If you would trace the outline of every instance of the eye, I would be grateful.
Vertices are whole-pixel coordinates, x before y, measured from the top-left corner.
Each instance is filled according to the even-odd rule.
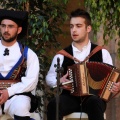
[[[77,26],[78,28],[83,26],[79,24]]]
[[[11,29],[15,27],[14,25],[8,25],[8,28]]]
[[[70,28],[73,28],[73,25],[70,25]]]
[[[17,28],[17,27],[13,25],[9,25],[1,24],[1,26],[0,24],[1,28],[6,29],[6,27],[9,29]]]
[[[3,24],[0,25],[3,29],[4,28],[7,26]]]

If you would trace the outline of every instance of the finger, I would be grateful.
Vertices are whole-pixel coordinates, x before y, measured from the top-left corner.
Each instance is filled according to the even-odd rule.
[[[115,93],[119,92],[119,88],[118,87],[114,85],[111,90],[111,92]]]
[[[116,83],[114,83],[114,87],[115,86],[119,88],[120,88],[120,82]]]
[[[68,74],[67,72],[66,74],[62,77],[67,78]]]

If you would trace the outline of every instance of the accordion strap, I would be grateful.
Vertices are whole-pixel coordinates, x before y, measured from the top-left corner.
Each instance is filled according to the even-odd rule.
[[[94,48],[89,55],[85,58],[83,62],[87,61],[88,59],[100,50],[103,49],[103,46],[98,46]]]
[[[81,62],[76,58],[74,57],[70,54],[64,50],[63,49],[59,51],[58,50],[57,54],[61,54],[77,62]]]
[[[64,50],[63,49],[57,52],[57,54],[61,54],[79,63],[87,61],[87,60],[97,52],[103,48],[103,46],[98,46],[94,48],[91,52],[84,60],[85,61],[81,61],[74,57],[70,54]]]

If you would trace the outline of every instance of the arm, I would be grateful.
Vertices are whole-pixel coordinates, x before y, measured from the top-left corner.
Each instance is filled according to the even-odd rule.
[[[48,86],[52,87],[56,85],[57,79],[56,80],[57,73],[55,72],[56,68],[55,69],[54,65],[57,64],[57,59],[59,56],[60,60],[60,68],[63,62],[63,58],[64,59],[63,55],[56,55],[53,59],[49,70],[46,76],[46,82]]]
[[[49,85],[51,87],[55,87],[56,86],[57,88],[57,82],[56,75],[57,77],[57,72],[54,71],[56,71],[56,67],[55,69],[54,65],[57,64],[57,59],[59,56],[60,60],[60,68],[63,62],[63,58],[64,59],[63,55],[56,55],[53,59],[52,63],[48,72],[47,76],[46,77],[46,81],[47,85]],[[66,75],[61,76],[60,81],[60,83],[68,82],[70,80],[67,79],[68,75],[68,73],[64,74]],[[62,85],[61,87],[64,89],[70,90],[71,89],[71,85],[67,84],[68,85]]]
[[[25,74],[25,76],[21,78],[21,82],[19,82],[15,84],[8,88],[7,88],[9,96],[9,97],[13,95],[18,93],[29,92],[35,89],[37,85],[39,72],[39,61],[37,55],[30,49],[28,49],[27,58],[27,68]]]

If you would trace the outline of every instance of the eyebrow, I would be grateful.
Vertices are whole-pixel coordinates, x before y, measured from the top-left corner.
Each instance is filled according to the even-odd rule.
[[[14,26],[16,25],[10,24],[3,24],[3,23],[0,25],[9,25],[7,26],[11,25]]]
[[[84,25],[79,23],[77,24],[69,24],[72,25]]]

